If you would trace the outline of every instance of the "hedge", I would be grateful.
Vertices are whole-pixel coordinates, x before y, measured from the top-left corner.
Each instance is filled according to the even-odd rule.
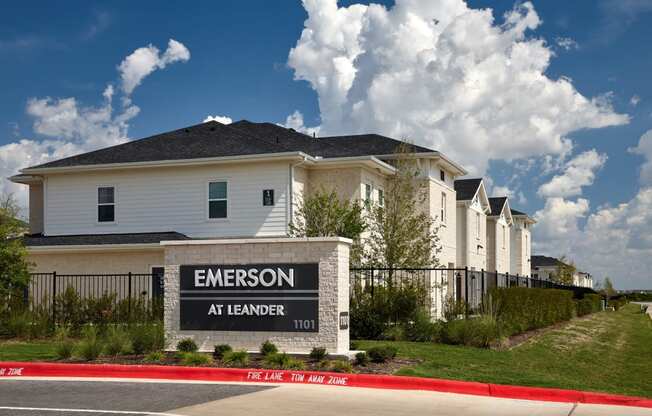
[[[575,301],[576,305],[577,315],[582,316],[601,311],[602,309],[602,297],[597,294],[585,294],[583,298]]]
[[[524,332],[529,330],[541,328],[563,321],[571,319],[576,314],[572,291],[556,289],[515,287],[513,288],[495,288],[491,290],[491,303],[494,315],[503,335],[507,336]]]

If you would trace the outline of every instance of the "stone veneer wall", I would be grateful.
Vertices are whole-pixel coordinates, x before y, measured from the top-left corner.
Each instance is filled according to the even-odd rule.
[[[179,340],[186,337],[192,337],[202,351],[212,351],[215,344],[229,344],[236,350],[258,351],[261,343],[268,340],[276,344],[280,350],[290,353],[306,353],[316,346],[325,347],[331,354],[345,354],[349,352],[349,330],[339,330],[339,312],[349,312],[349,256],[350,240],[335,237],[331,238],[276,238],[170,241],[161,243],[165,248],[165,290],[164,323],[169,342],[168,348],[174,349]],[[271,263],[315,263],[319,263],[319,331],[312,333],[291,332],[235,331],[180,331],[179,275],[180,265],[199,264],[240,264]]]

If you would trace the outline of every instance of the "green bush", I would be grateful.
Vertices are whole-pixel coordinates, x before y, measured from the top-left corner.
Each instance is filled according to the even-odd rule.
[[[494,318],[490,316],[484,315],[477,318],[453,320],[445,323],[442,329],[441,338],[442,342],[449,344],[470,346],[484,348],[489,346],[500,338],[498,325]]]
[[[112,326],[107,330],[106,343],[106,352],[108,355],[115,356],[126,353],[130,350],[130,344],[129,335],[123,327],[119,326]]]
[[[12,312],[7,320],[6,325],[6,330],[7,334],[11,337],[22,338],[29,338],[31,333],[31,317],[29,311],[25,310],[26,311],[20,311]]]
[[[198,366],[207,365],[212,363],[212,358],[208,354],[197,352],[184,352],[183,357],[181,363],[188,366]]]
[[[294,358],[285,353],[274,353],[266,355],[264,359],[264,363],[266,368],[278,369],[291,370],[301,370],[305,368],[305,363],[302,361]]]
[[[270,354],[274,354],[278,352],[278,349],[276,345],[268,340],[266,340],[266,341],[262,343],[260,349],[260,353],[264,356],[266,356]]]
[[[185,352],[193,353],[198,351],[198,347],[195,341],[191,338],[184,338],[178,342],[176,348],[178,351]]]
[[[371,361],[377,363],[383,363],[394,358],[397,354],[397,350],[394,346],[385,345],[383,346],[379,346],[373,347],[367,350],[367,354]]]
[[[91,361],[97,359],[101,354],[104,347],[98,335],[98,329],[93,326],[85,326],[82,331],[83,339],[77,344],[77,355],[87,361]]]
[[[413,320],[402,325],[405,339],[409,341],[418,342],[432,342],[437,341],[440,337],[441,327],[441,323],[437,322],[432,322],[429,315],[426,311],[422,310],[418,312]]]
[[[351,325],[350,329],[351,337],[355,339],[381,339],[384,332],[390,327],[397,324],[402,324],[415,320],[419,312],[425,304],[426,296],[425,288],[419,284],[404,284],[400,286],[379,286],[373,287],[369,286],[363,287],[358,283],[350,300],[350,319]]]
[[[147,323],[143,324],[134,324],[129,329],[129,334],[134,354],[141,355],[151,352],[165,349],[166,345],[165,335],[163,327],[161,323]]]
[[[154,351],[149,353],[145,356],[145,357],[143,361],[147,363],[161,363],[165,358],[165,354],[161,351]]]
[[[56,333],[55,338],[55,354],[58,359],[69,359],[72,355],[74,351],[75,345],[73,341],[69,337],[69,329],[65,327],[60,327]]]
[[[219,360],[223,358],[225,354],[232,351],[232,347],[230,345],[226,344],[220,344],[214,346],[214,350],[213,355],[214,358]]]
[[[309,355],[310,358],[315,361],[320,361],[326,357],[327,353],[327,352],[326,348],[322,347],[313,347]]]
[[[369,363],[369,358],[366,352],[362,351],[355,354],[356,365],[365,366]]]
[[[583,298],[575,301],[576,303],[577,316],[582,316],[601,311],[602,309],[602,297],[597,294],[585,294]]]
[[[333,372],[344,373],[349,373],[353,372],[353,368],[351,364],[348,360],[325,360],[319,363],[320,369],[327,371]]]
[[[239,351],[231,351],[225,354],[223,358],[223,362],[229,365],[237,367],[244,367],[248,365],[249,361],[249,355],[246,351],[243,350]]]
[[[386,328],[378,339],[390,341],[405,341],[406,339],[405,329],[404,325],[391,325]]]
[[[575,313],[575,305],[573,301],[573,293],[568,290],[536,288],[514,287],[510,288],[493,288],[490,293],[491,304],[498,324],[502,332],[506,335],[518,334],[529,330],[546,327],[559,322],[571,319]]]

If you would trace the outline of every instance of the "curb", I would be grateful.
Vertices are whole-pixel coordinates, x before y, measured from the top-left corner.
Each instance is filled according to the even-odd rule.
[[[491,384],[485,383],[403,376],[276,370],[193,367],[149,365],[83,364],[29,362],[0,362],[0,377],[92,377],[115,378],[142,378],[178,380],[269,383],[273,384],[290,383],[406,390],[421,390],[514,399],[559,402],[626,406],[652,408],[652,399],[572,390]]]

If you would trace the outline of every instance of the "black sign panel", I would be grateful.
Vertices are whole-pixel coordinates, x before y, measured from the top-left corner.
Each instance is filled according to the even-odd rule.
[[[319,288],[319,272],[317,262],[309,264],[257,264],[235,265],[181,265],[180,270],[180,330],[260,331],[318,332]]]
[[[273,206],[274,204],[274,190],[272,189],[266,189],[264,190],[263,191],[263,206]]]

